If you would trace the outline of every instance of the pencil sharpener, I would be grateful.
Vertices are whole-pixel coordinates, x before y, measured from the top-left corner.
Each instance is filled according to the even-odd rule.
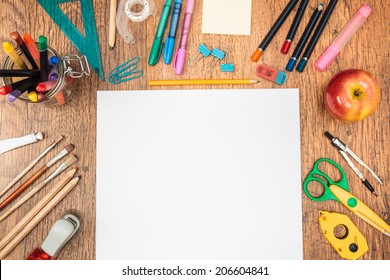
[[[334,212],[320,211],[319,223],[323,233],[328,241],[329,241],[336,251],[342,258],[351,260],[355,260],[359,258],[368,251],[368,247],[366,239],[347,215],[342,214]]]
[[[29,260],[56,260],[62,250],[69,242],[82,228],[83,220],[80,214],[73,211],[69,212],[69,211],[62,215],[60,219],[59,219],[54,223],[47,236],[40,246],[34,249],[29,255],[26,259]]]

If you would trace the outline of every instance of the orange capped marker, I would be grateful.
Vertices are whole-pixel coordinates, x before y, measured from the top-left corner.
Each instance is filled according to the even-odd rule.
[[[39,68],[40,66],[39,51],[34,40],[33,40],[29,34],[25,33],[23,36],[24,41],[26,46],[30,53],[33,59]]]

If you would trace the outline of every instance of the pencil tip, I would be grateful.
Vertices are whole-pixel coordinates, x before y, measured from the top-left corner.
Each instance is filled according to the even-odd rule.
[[[109,49],[112,50],[114,49],[114,46],[109,46]]]

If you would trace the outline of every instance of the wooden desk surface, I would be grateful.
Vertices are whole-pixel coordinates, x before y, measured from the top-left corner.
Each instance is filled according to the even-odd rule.
[[[314,62],[359,8],[363,1],[340,1],[320,40],[304,73],[292,72],[283,88],[300,88],[301,136],[301,174],[303,180],[319,157],[328,157],[340,163],[346,171],[352,193],[363,201],[390,224],[390,180],[389,173],[390,159],[389,92],[390,84],[389,73],[390,69],[389,48],[390,41],[389,22],[390,6],[383,1],[366,0],[373,9],[373,13],[343,50],[341,54],[324,74],[314,70]],[[43,105],[27,105],[20,101],[12,105],[4,98],[0,98],[0,139],[15,137],[42,130],[46,137],[44,141],[0,155],[0,188],[4,187],[56,137],[61,133],[67,139],[40,162],[42,164],[68,143],[75,143],[75,153],[79,159],[79,173],[83,176],[80,184],[36,226],[31,233],[8,255],[7,259],[23,259],[45,238],[51,226],[66,209],[77,209],[83,213],[85,222],[83,231],[62,252],[60,259],[95,259],[95,253],[96,113],[96,100],[97,90],[124,90],[151,89],[147,84],[150,79],[175,79],[172,66],[163,65],[162,58],[154,68],[146,64],[164,0],[157,0],[158,16],[141,23],[133,25],[136,41],[135,45],[127,45],[117,33],[115,50],[110,51],[108,47],[108,35],[109,1],[95,0],[94,5],[104,70],[106,78],[110,69],[138,54],[141,59],[144,76],[140,79],[118,85],[100,81],[96,74],[78,81],[78,87],[71,102],[62,107],[47,107]],[[210,47],[223,47],[228,44],[233,47],[233,59],[237,70],[231,74],[221,73],[216,67],[213,73],[207,75],[202,62],[196,67],[185,69],[182,78],[235,78],[246,77],[255,78],[253,71],[254,64],[248,59],[288,1],[257,0],[252,2],[252,19],[251,36],[227,36],[201,34],[202,1],[197,1],[189,39],[189,55],[194,55],[200,43],[205,43]],[[349,68],[358,68],[367,70],[375,76],[382,92],[380,107],[374,115],[363,121],[355,123],[344,123],[331,118],[325,110],[323,100],[324,88],[331,77],[338,72]],[[390,259],[390,238],[380,233],[352,214],[341,204],[334,202],[315,203],[302,194],[304,259],[341,259],[325,239],[321,232],[317,221],[319,209],[347,213],[368,240],[369,250],[361,259]],[[42,34],[48,37],[50,45],[63,55],[77,52],[70,42],[35,0],[22,1],[2,0],[0,15],[2,24],[0,35],[1,40],[10,40],[9,33],[13,31],[28,32],[35,38]],[[366,177],[373,183],[379,196],[375,197],[366,190],[357,177],[322,133],[327,130],[339,137],[369,165],[384,178],[385,185],[381,186],[365,171]],[[290,16],[261,58],[262,62],[283,70],[288,58],[278,52],[294,16]],[[52,186],[53,182],[0,224],[0,237],[4,236]],[[65,11],[78,27],[82,24],[77,4],[62,4]],[[318,5],[317,1],[311,1],[297,35],[298,39],[309,18],[308,14]],[[262,80],[250,88],[281,88],[270,82]],[[5,61],[6,55],[1,51],[0,61]],[[233,88],[228,85],[219,88]],[[37,166],[29,174],[37,170]]]

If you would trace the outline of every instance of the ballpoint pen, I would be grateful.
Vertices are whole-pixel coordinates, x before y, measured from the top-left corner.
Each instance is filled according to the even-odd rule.
[[[166,0],[165,4],[164,5],[159,23],[157,29],[150,53],[148,63],[149,65],[153,66],[157,63],[160,58],[163,47],[163,41],[162,43],[165,28],[169,15],[173,0]]]
[[[179,21],[182,3],[182,0],[174,0],[174,4],[173,9],[168,37],[165,44],[164,49],[164,56],[163,56],[165,65],[166,64],[170,64],[171,62],[174,50],[175,40]]]
[[[348,156],[347,154],[349,154],[360,164],[367,169],[378,182],[383,185],[383,182],[381,178],[369,167],[352,151],[339,139],[333,136],[327,131],[326,130],[325,135],[331,142],[335,147],[337,147],[340,153],[347,162],[348,164],[352,169],[358,176],[362,181],[365,186],[375,195],[377,195],[373,187],[372,186],[364,176],[362,172],[357,168]]]
[[[174,63],[174,72],[179,75],[182,74],[184,67],[186,55],[186,50],[189,32],[190,30],[191,20],[194,9],[195,4],[195,0],[187,0],[185,15],[180,42],[180,46],[179,47],[176,51]]]

